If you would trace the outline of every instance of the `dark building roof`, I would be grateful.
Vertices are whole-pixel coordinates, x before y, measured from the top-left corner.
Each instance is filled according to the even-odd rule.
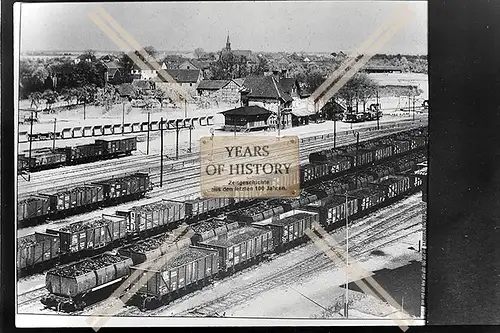
[[[202,61],[194,59],[190,59],[186,61],[189,62],[198,69],[202,70],[204,69],[208,69],[210,66],[210,62],[206,61]]]
[[[167,69],[166,72],[178,83],[194,83],[198,82],[198,79],[200,75],[200,70],[182,69]]]
[[[292,90],[294,86],[297,87],[297,83],[296,79],[292,78],[284,78],[280,79],[279,83],[285,93],[291,94]]]
[[[204,80],[199,83],[199,84],[197,88],[199,90],[217,90],[221,89],[227,85],[230,81],[231,80]]]
[[[283,91],[283,89],[277,80],[272,76],[251,76],[246,78],[243,84],[244,88],[250,91],[247,96],[251,98],[253,97],[258,98],[281,99],[286,102],[289,102],[293,100],[290,95]]]
[[[237,85],[242,86],[245,80],[245,78],[235,78],[237,79],[233,79],[233,80]]]
[[[237,115],[242,116],[247,116],[266,115],[270,115],[272,112],[268,110],[258,106],[245,106],[241,107],[225,111],[219,112],[225,116],[233,116]]]

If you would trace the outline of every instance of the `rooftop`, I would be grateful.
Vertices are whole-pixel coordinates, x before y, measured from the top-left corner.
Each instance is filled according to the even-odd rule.
[[[167,69],[166,72],[178,83],[197,83],[200,75],[200,70],[182,69]],[[163,78],[160,77],[160,78],[163,82]]]
[[[286,102],[292,101],[291,96],[285,92],[277,80],[272,76],[249,76],[244,81],[243,85],[246,89],[250,91],[248,97],[266,98],[273,99],[280,99]]]
[[[232,115],[250,116],[259,115],[270,115],[272,112],[268,110],[258,106],[245,106],[241,107],[225,111],[219,112],[225,116]]]
[[[227,85],[230,81],[231,80],[204,80],[200,82],[197,88],[197,89],[212,90],[218,90],[222,88]]]

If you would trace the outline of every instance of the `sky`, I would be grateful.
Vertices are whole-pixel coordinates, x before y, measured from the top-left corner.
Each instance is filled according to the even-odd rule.
[[[256,52],[334,52],[343,51],[347,53],[356,49],[380,26],[388,20],[403,3],[413,12],[411,16],[383,46],[377,53],[427,54],[427,1],[307,1],[262,1],[256,2],[181,2],[90,3],[22,3],[21,8],[21,52],[42,51],[80,51],[90,49],[98,51],[124,51],[91,18],[90,13],[95,13],[102,7],[136,42],[143,46],[153,45],[158,51],[191,51],[198,47],[207,51],[217,51],[224,47],[229,32],[232,49],[247,49]],[[103,17],[99,16],[106,25],[110,26]],[[133,48],[127,45],[127,51]]]

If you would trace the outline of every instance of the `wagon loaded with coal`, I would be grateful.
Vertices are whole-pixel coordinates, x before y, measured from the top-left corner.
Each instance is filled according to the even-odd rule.
[[[87,144],[53,149],[51,148],[41,148],[31,150],[31,155],[28,151],[18,154],[18,160],[22,161],[20,172],[26,170],[32,172],[59,167],[60,166],[86,163],[113,158],[130,155],[133,151],[137,150],[137,137],[129,137],[110,139],[100,139],[91,144]]]
[[[103,206],[140,198],[152,189],[149,175],[145,173],[136,173],[131,175],[103,180],[66,189],[53,193],[38,193],[18,202],[17,208],[18,210],[17,219],[19,228],[39,223],[49,219],[55,219],[94,209],[99,206]]]
[[[56,234],[62,250],[79,253],[89,248],[105,247],[107,243],[126,240],[117,250],[119,258],[129,258],[126,264],[129,270],[125,292],[132,296],[130,302],[142,309],[149,309],[168,302],[180,296],[202,287],[214,279],[229,275],[254,264],[274,253],[287,250],[308,239],[308,231],[320,226],[329,230],[343,225],[346,219],[354,220],[415,191],[415,183],[402,175],[394,175],[390,166],[379,166],[355,175],[345,176],[330,182],[330,191],[316,191],[306,188],[298,199],[269,199],[220,217],[212,217],[197,221],[186,216],[187,206],[181,207],[182,203],[166,201],[150,206],[143,211],[132,208],[129,213],[117,214],[112,226],[74,227]],[[61,292],[58,284],[62,275],[57,270],[48,274],[47,287],[53,295],[43,300],[60,308],[81,308],[83,302],[105,284],[125,278],[120,274],[92,282],[87,282],[90,277],[83,279],[74,292]],[[165,235],[132,242],[130,236],[151,228],[161,231],[182,216],[184,208],[184,221],[190,221],[194,235],[189,239],[178,241]],[[112,270],[114,263],[107,263],[94,269]],[[206,212],[203,208],[198,212]]]

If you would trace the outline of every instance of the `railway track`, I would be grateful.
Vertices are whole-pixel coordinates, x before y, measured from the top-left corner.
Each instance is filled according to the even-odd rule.
[[[41,191],[48,192],[53,192],[67,188],[70,185],[81,185],[87,182],[93,182],[136,172],[150,172],[153,177],[157,175],[159,180],[160,166],[159,157],[154,155],[134,155],[134,156],[82,165],[64,167],[51,170],[47,173],[40,174],[37,178],[29,181],[20,181],[18,185],[18,195],[19,199],[23,199],[30,195]],[[170,160],[164,161],[164,177],[173,171],[180,167],[199,165],[199,157],[193,152],[192,154],[178,161],[174,161]],[[367,131],[366,135],[360,136],[360,142],[386,135],[399,132],[423,125],[420,123],[410,123],[403,126],[376,131]],[[301,161],[306,161],[308,154],[312,152],[330,147],[334,139],[330,137],[323,142],[305,142],[301,144]],[[349,141],[349,135],[338,135],[337,140],[338,146],[353,142],[355,138],[353,135]],[[59,169],[65,170],[61,174]]]
[[[249,284],[245,284],[232,289],[228,293],[214,299],[204,302],[192,308],[180,312],[175,316],[187,316],[202,313],[206,316],[215,316],[231,306],[237,305],[254,297],[265,291],[273,289],[283,284],[295,282],[299,279],[337,266],[337,265],[320,252],[303,259],[298,263],[288,266]],[[389,214],[381,220],[376,212],[354,224],[351,227],[360,229],[354,232],[350,231],[350,241],[354,245],[349,248],[350,256],[355,258],[372,251],[378,247],[389,244],[407,236],[411,233],[418,231],[419,223],[406,226],[400,226],[421,214],[419,202],[415,202],[393,214]],[[164,306],[154,310],[146,311],[147,315],[155,316],[165,312],[169,306],[180,303],[188,297],[192,297],[200,292],[195,292]],[[144,313],[134,307],[126,307],[117,316],[138,316]],[[378,246],[366,247],[370,243],[378,241],[401,232],[405,233]],[[343,249],[346,241],[342,240],[338,242],[338,247]],[[388,228],[397,227],[391,234],[387,234]],[[290,251],[274,256],[276,257],[287,255]],[[337,230],[329,235],[338,234],[341,230]],[[238,273],[242,274],[253,267],[251,267]],[[299,247],[308,246],[309,242]]]
[[[49,294],[49,293],[45,286],[43,286],[38,288],[22,293],[17,296],[17,306],[18,308],[32,303],[37,302],[43,297]]]
[[[71,216],[62,220],[49,222],[51,228],[59,228],[70,224],[77,221],[91,217],[96,217],[103,213],[106,214],[113,214],[117,210],[127,209],[133,206],[141,205],[151,203],[163,199],[183,201],[189,199],[194,199],[199,191],[199,186],[200,168],[199,164],[184,167],[182,170],[173,170],[166,175],[164,171],[164,183],[163,187],[159,187],[160,179],[160,172],[151,174],[151,182],[156,185],[154,189],[146,195],[146,198],[121,204],[117,206],[107,207],[97,211]],[[34,232],[44,232],[48,224],[18,229],[18,238]],[[304,148],[300,153],[301,159],[307,160],[309,153],[318,149],[317,145],[312,147]],[[355,138],[348,135],[337,140],[339,146],[350,144]],[[373,132],[364,136],[364,140],[372,139],[382,135],[387,135],[387,133],[382,134],[379,132]],[[324,143],[320,149],[328,148],[328,143]]]

